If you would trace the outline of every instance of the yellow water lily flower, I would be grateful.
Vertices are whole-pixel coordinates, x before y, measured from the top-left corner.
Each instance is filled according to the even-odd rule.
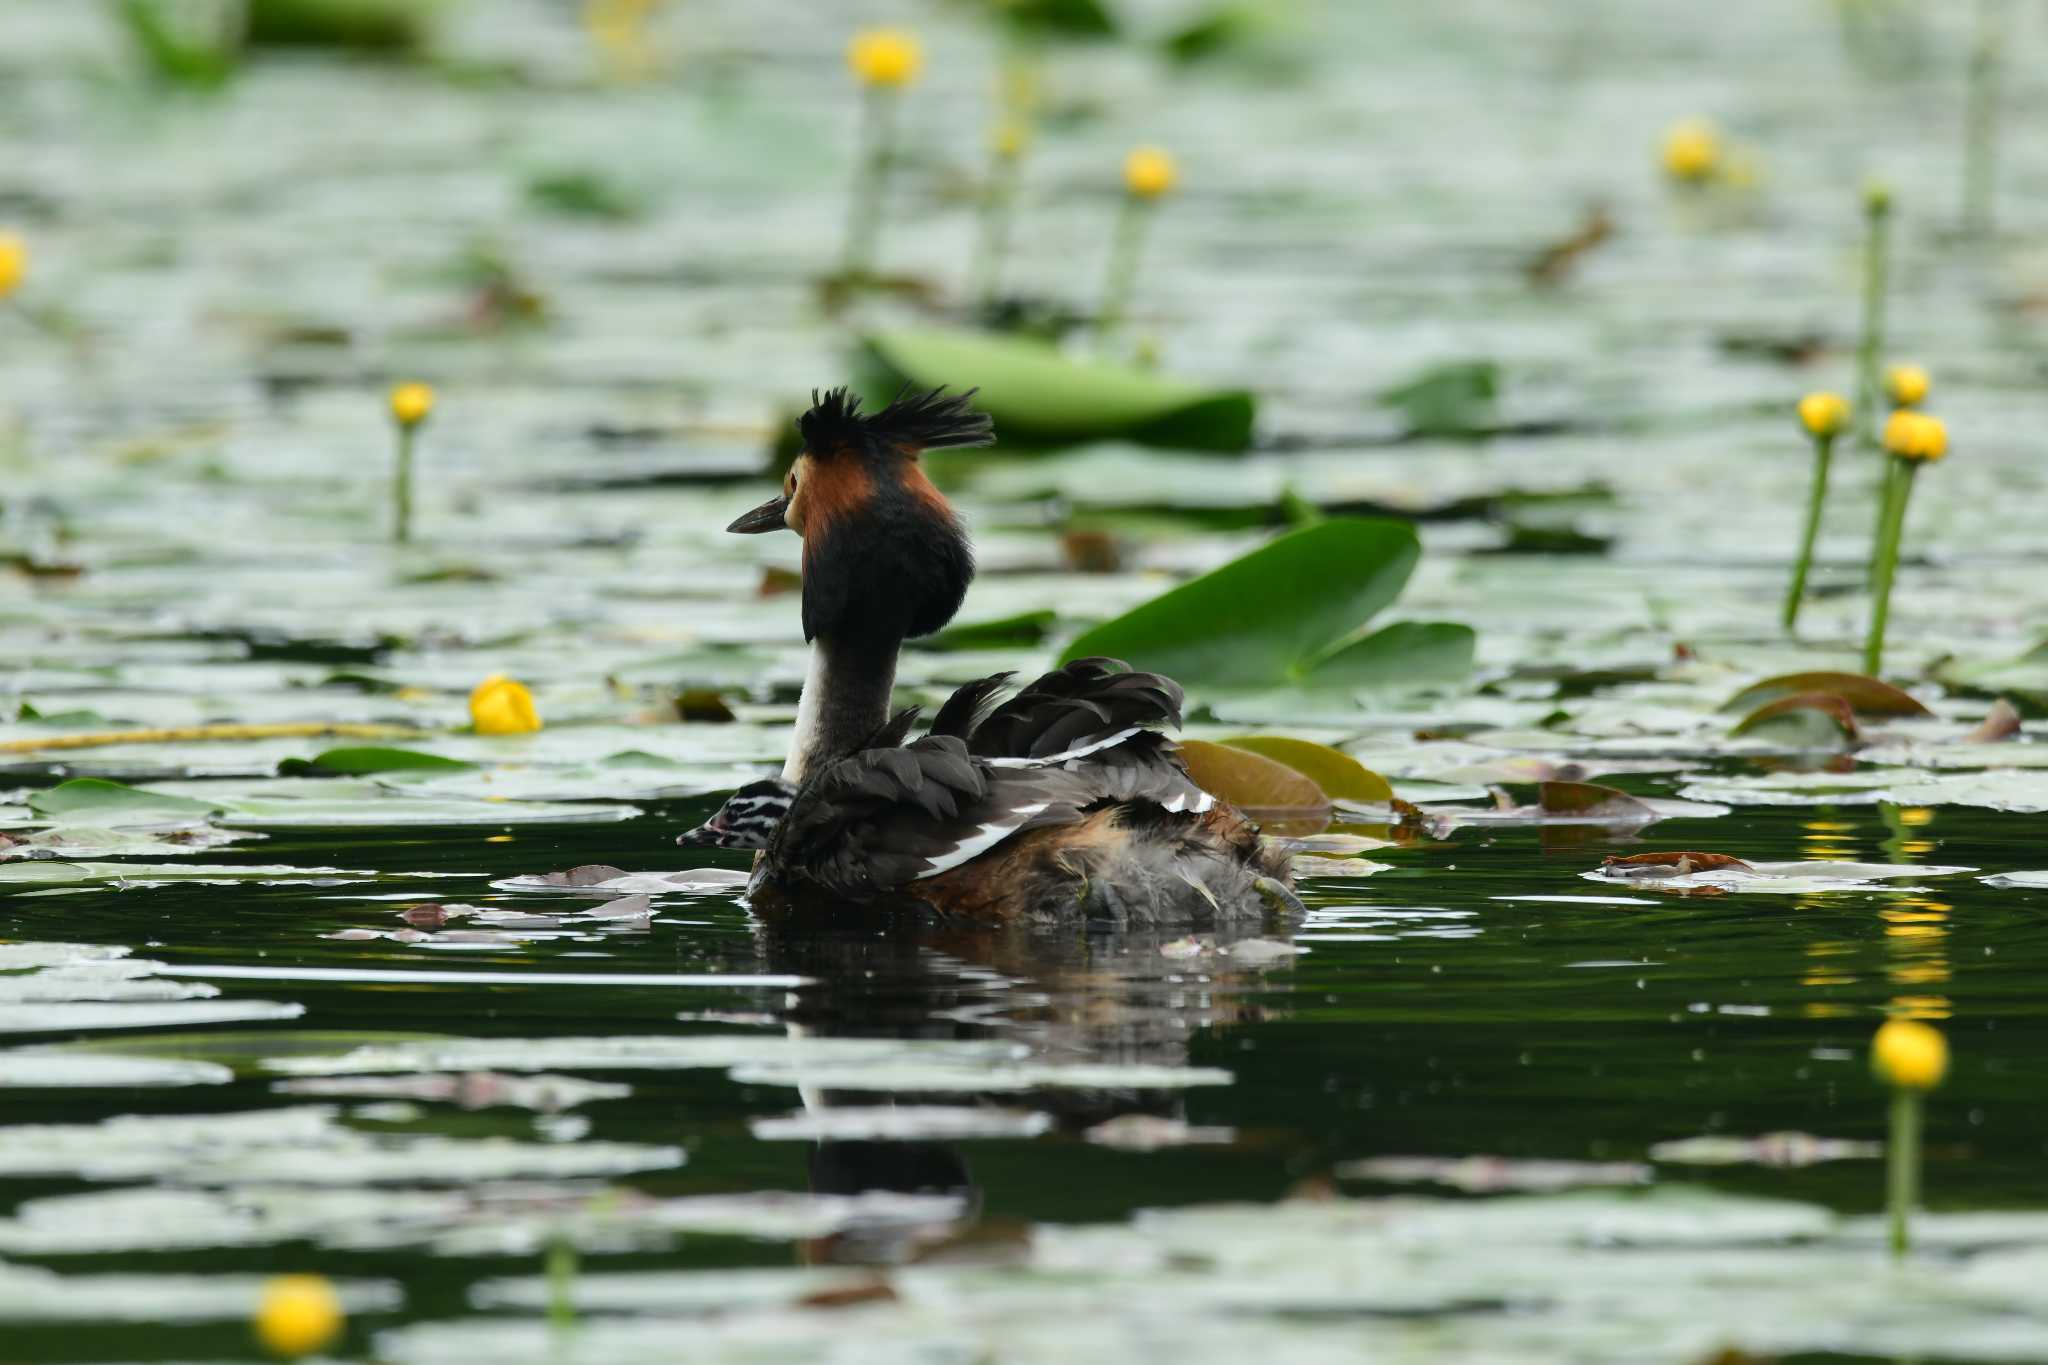
[[[1829,438],[1837,435],[1847,427],[1850,414],[1849,404],[1843,396],[1829,391],[1815,391],[1802,398],[1798,405],[1799,419],[1809,434],[1817,438]]]
[[[389,396],[390,412],[400,426],[410,428],[418,425],[430,415],[435,404],[436,396],[434,389],[426,383],[414,381],[399,384],[392,389]]]
[[[1881,1026],[1872,1041],[1872,1067],[1880,1080],[1897,1088],[1919,1091],[1931,1090],[1943,1083],[1949,1064],[1949,1050],[1944,1036],[1936,1029],[1922,1022],[1904,1019],[1891,1019]]]
[[[0,232],[0,300],[14,293],[26,275],[28,262],[28,251],[26,243],[19,235],[9,232]]]
[[[1883,432],[1883,444],[1892,454],[1911,460],[1931,463],[1942,459],[1946,454],[1948,441],[1945,423],[1940,419],[1909,408],[1900,408],[1889,417]]]
[[[1029,146],[1030,134],[1029,126],[1020,120],[1006,119],[997,126],[992,136],[993,149],[998,157],[1006,161],[1015,161]]]
[[[1664,136],[1661,153],[1662,164],[1667,174],[1682,183],[1699,184],[1711,179],[1721,166],[1723,151],[1720,133],[1712,122],[1699,118],[1688,118],[1674,125]]]
[[[1885,376],[1886,391],[1895,405],[1901,407],[1918,407],[1926,398],[1931,386],[1931,379],[1926,369],[1918,365],[1900,364],[1889,367]]]
[[[470,695],[469,707],[475,732],[481,735],[515,735],[532,733],[544,728],[532,694],[524,684],[503,675],[492,675],[477,686]]]
[[[1126,189],[1134,197],[1147,200],[1156,199],[1172,191],[1178,182],[1178,168],[1172,156],[1162,148],[1142,146],[1131,151],[1125,159],[1123,173]]]
[[[275,1355],[290,1358],[302,1357],[325,1348],[339,1336],[346,1320],[338,1295],[327,1278],[309,1273],[279,1276],[266,1283],[252,1324],[261,1344]]]
[[[922,48],[916,37],[906,30],[895,28],[871,28],[856,33],[848,45],[847,65],[863,84],[873,87],[904,87],[914,82],[920,73],[923,62]]]

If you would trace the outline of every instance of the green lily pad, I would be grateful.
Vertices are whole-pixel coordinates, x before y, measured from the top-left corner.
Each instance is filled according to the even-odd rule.
[[[1382,392],[1378,398],[1379,405],[1400,411],[1414,435],[1471,438],[1488,434],[1495,425],[1500,369],[1491,359],[1448,363],[1431,367],[1412,380]]]
[[[927,327],[880,333],[865,338],[866,350],[889,383],[979,389],[975,403],[995,420],[999,441],[1050,444],[1119,437],[1155,445],[1225,452],[1239,452],[1251,446],[1256,404],[1249,391],[1213,388],[1110,362],[1076,360],[1037,340]]]
[[[473,770],[477,765],[426,752],[391,747],[359,746],[328,749],[310,760],[310,766],[317,771],[342,774],[359,775],[403,771],[423,771],[446,772]]]
[[[26,804],[37,814],[53,819],[136,822],[152,820],[188,820],[207,816],[217,807],[204,801],[154,792],[99,778],[76,778],[30,795]]]
[[[1463,627],[1436,627],[1360,639],[1367,620],[1398,597],[1420,555],[1413,527],[1394,520],[1337,518],[1290,532],[1222,567],[1175,588],[1082,635],[1066,649],[1065,660],[1104,654],[1168,674],[1193,687],[1252,688],[1307,685],[1359,686],[1400,676],[1405,660],[1439,671],[1470,637]]]

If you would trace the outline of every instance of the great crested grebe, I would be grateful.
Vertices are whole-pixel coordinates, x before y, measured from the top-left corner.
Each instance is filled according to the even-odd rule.
[[[906,394],[870,416],[844,388],[820,395],[798,424],[803,444],[779,496],[736,519],[727,530],[748,534],[788,528],[802,537],[802,622],[812,653],[783,776],[740,788],[709,821],[679,837],[678,843],[760,850],[752,887],[789,902],[912,902],[946,913],[998,918],[1082,918],[1158,924],[1194,923],[1296,909],[1286,855],[1263,840],[1251,820],[1194,784],[1172,741],[1152,727],[1178,727],[1183,692],[1172,680],[1106,659],[1076,660],[1001,698],[1010,674],[982,678],[953,692],[923,736],[908,738],[920,711],[887,711],[902,641],[936,631],[956,613],[974,571],[971,550],[951,507],[922,471],[923,450],[990,444],[993,424],[962,395]]]

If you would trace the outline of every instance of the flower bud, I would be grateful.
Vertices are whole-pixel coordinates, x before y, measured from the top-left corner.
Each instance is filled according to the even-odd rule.
[[[1125,159],[1123,173],[1126,189],[1135,198],[1149,200],[1160,198],[1174,189],[1178,179],[1177,165],[1170,154],[1158,147],[1144,146],[1132,150]]]
[[[1945,1038],[1938,1030],[1924,1023],[1903,1019],[1891,1019],[1880,1027],[1873,1040],[1871,1056],[1873,1071],[1881,1081],[1897,1088],[1921,1091],[1930,1090],[1941,1084],[1948,1070],[1949,1052]]]
[[[1847,427],[1850,414],[1849,405],[1841,395],[1826,391],[1817,391],[1808,394],[1800,400],[1797,408],[1800,421],[1808,433],[1817,438],[1829,438],[1837,435]]]
[[[494,736],[528,734],[543,728],[532,693],[524,684],[502,675],[493,675],[482,682],[470,694],[469,709],[476,734]]]
[[[906,30],[894,28],[876,28],[859,31],[851,40],[847,52],[848,66],[858,79],[866,86],[900,88],[913,83],[919,75],[923,60],[922,48],[915,36]]]

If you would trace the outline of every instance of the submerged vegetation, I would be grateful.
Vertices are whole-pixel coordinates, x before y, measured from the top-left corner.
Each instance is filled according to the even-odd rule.
[[[0,1330],[22,1359],[733,1360],[834,1357],[1242,1360],[2032,1360],[2048,1356],[2039,1102],[2048,579],[2040,526],[2048,267],[2038,248],[2048,31],[2007,0],[1433,7],[991,0],[790,8],[655,0],[109,0],[0,17],[11,158],[0,169],[0,724]],[[790,475],[804,395],[845,382],[876,407],[903,389],[972,391],[998,442],[922,461],[971,533],[979,572],[953,620],[900,653],[892,702],[935,708],[967,680],[1107,655],[1182,684],[1189,772],[1280,840],[1307,910],[1246,925],[985,924],[903,915],[795,925],[749,911],[750,852],[674,842],[781,769],[811,666],[797,538],[719,530]]]

